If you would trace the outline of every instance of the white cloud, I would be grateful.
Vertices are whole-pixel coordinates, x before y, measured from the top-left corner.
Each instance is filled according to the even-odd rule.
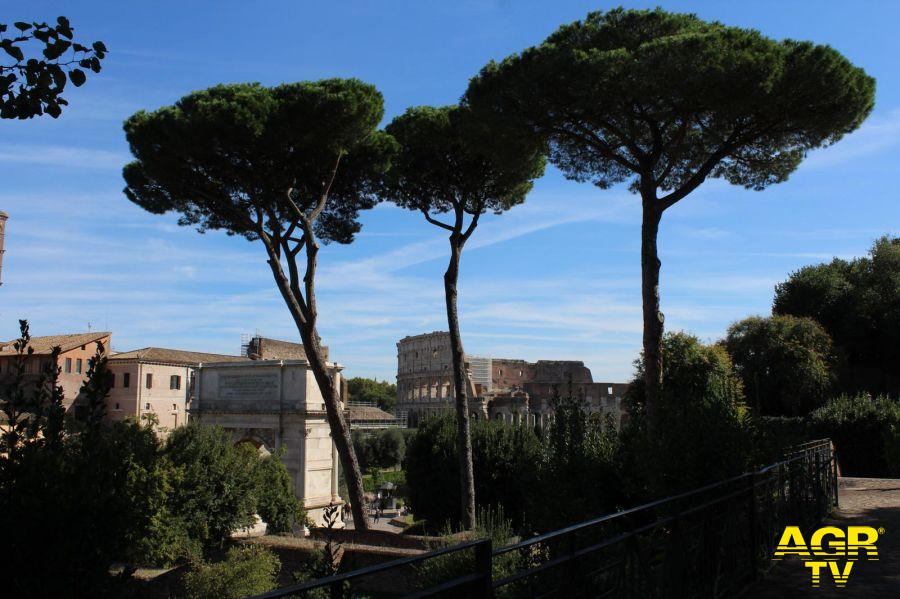
[[[830,147],[815,151],[805,160],[801,168],[814,169],[832,167],[862,157],[879,153],[895,146],[900,142],[900,109],[895,109],[888,112],[871,116],[860,128],[837,143]]]
[[[27,164],[69,168],[114,170],[121,169],[130,159],[128,155],[123,153],[79,147],[66,146],[44,145],[4,144],[0,149],[0,163]]]

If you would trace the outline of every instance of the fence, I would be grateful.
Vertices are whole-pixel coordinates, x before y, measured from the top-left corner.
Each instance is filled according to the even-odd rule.
[[[830,440],[818,440],[795,447],[783,460],[757,471],[588,521],[493,550],[489,540],[478,540],[259,595],[259,599],[282,597],[379,598],[400,597],[613,597],[636,598],[671,597],[731,597],[755,579],[768,564],[780,533],[786,525],[813,527],[837,504],[837,470]]]

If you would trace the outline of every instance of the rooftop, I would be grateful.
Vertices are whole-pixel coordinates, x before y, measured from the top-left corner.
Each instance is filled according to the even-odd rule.
[[[49,355],[55,346],[59,346],[62,352],[65,352],[81,346],[90,344],[110,336],[111,332],[102,331],[95,332],[32,337],[29,344],[36,355]],[[15,340],[0,342],[0,356],[8,356],[15,355],[16,351],[14,347]]]
[[[393,421],[397,417],[375,406],[356,405],[351,403],[347,405],[346,410],[351,421]]]
[[[172,349],[153,347],[149,347],[131,351],[118,353],[110,356],[109,361],[135,360],[143,362],[148,362],[193,365],[209,362],[242,362],[247,361],[247,357]]]

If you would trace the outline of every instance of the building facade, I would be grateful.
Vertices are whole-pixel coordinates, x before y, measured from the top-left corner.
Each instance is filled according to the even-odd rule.
[[[397,344],[398,358],[397,391],[398,395],[397,413],[407,412],[411,425],[415,426],[422,417],[438,413],[447,410],[452,404],[454,393],[451,347],[449,333],[437,331],[430,333],[402,338]],[[467,397],[474,398],[477,394],[471,374],[466,375]]]
[[[111,341],[111,332],[90,332],[82,333],[33,337],[29,343],[34,352],[25,360],[25,373],[27,377],[35,380],[54,366],[60,369],[59,382],[64,394],[63,402],[67,412],[78,417],[78,411],[83,408],[79,398],[80,390],[87,376],[89,360],[95,355],[99,341],[107,352]],[[15,340],[0,343],[0,388],[4,387],[3,383],[13,376],[18,358],[14,346]],[[55,364],[52,359],[52,349],[57,346],[61,349]]]
[[[200,364],[206,362],[246,362],[246,358],[241,357],[152,347],[114,354],[108,358],[108,366],[112,375],[110,392],[107,398],[107,418],[112,421],[120,421],[130,418],[139,421],[151,421],[158,435],[165,438],[174,428],[187,424],[188,408],[192,395],[194,373]]]
[[[467,392],[470,414],[473,419],[491,419],[518,424],[542,425],[553,415],[555,399],[565,397],[580,399],[588,411],[610,416],[616,424],[620,424],[625,414],[622,402],[628,384],[594,382],[591,371],[580,361],[540,360],[536,362],[514,359],[467,356],[465,361],[467,372]],[[403,338],[398,344],[398,413],[406,411],[409,426],[416,426],[422,417],[453,409],[452,370],[449,333],[440,331]]]
[[[220,426],[230,434],[234,443],[250,443],[259,449],[274,453],[284,449],[283,461],[291,477],[295,495],[303,504],[310,518],[319,525],[323,524],[323,509],[330,505],[343,503],[338,487],[338,455],[331,436],[323,398],[307,360],[259,360],[239,363],[201,363],[197,371],[194,399],[190,406],[190,415],[202,424]],[[329,363],[334,383],[340,386],[342,365]]]

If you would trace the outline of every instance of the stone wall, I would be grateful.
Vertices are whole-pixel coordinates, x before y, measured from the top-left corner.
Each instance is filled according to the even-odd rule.
[[[343,504],[338,494],[338,456],[332,440],[322,397],[307,361],[292,361],[259,361],[239,363],[203,364],[198,370],[195,397],[190,409],[191,417],[205,424],[222,426],[236,443],[248,442],[271,453],[286,449],[283,460],[292,480],[295,494],[303,503],[311,519],[322,526],[323,508],[331,504]],[[340,366],[331,364],[336,384],[340,384]]]

